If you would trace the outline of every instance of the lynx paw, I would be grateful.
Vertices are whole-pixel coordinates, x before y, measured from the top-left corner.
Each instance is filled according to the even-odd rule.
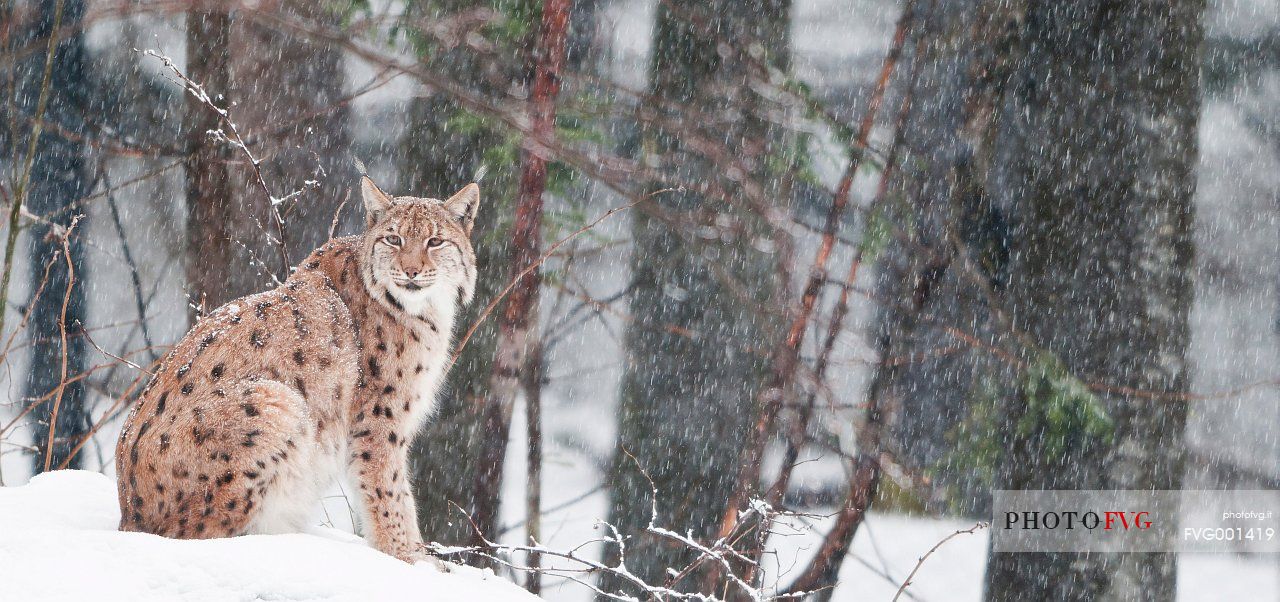
[[[434,568],[442,573],[448,573],[452,571],[452,564],[444,561],[432,553],[426,544],[418,544],[403,552],[394,555],[401,560],[410,564],[424,563]]]

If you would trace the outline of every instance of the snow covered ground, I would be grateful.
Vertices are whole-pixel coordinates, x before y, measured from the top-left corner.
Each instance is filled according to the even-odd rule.
[[[408,565],[371,549],[352,535],[329,529],[317,529],[315,534],[253,536],[216,540],[173,540],[147,534],[117,532],[118,510],[114,480],[96,472],[62,471],[36,476],[27,486],[0,488],[0,599],[32,602],[70,600],[103,602],[271,600],[276,601],[323,601],[428,600],[435,602],[514,602],[538,599],[506,580],[465,566],[445,575],[426,565]]]
[[[409,600],[511,602],[537,600],[504,578],[464,566],[444,575],[427,566],[410,566],[376,552],[347,532],[318,527],[313,534],[256,536],[217,540],[172,540],[146,534],[116,532],[118,513],[114,481],[102,474],[84,471],[60,471],[35,477],[27,486],[0,488],[0,599],[29,601],[90,600],[97,602],[168,600],[203,601],[244,600],[311,601]],[[947,535],[972,524],[963,521],[873,514],[860,532],[842,573],[844,580],[834,593],[837,601],[889,600],[922,554]],[[1183,555],[1179,570],[1179,601],[1280,600],[1280,562],[1268,556]],[[979,601],[987,544],[985,532],[955,537],[932,555],[919,571],[910,592],[917,601]],[[567,548],[598,535],[592,527],[603,508],[603,497],[596,493],[551,514],[546,521],[551,548]],[[813,552],[814,537],[796,536],[775,539],[778,552],[769,559],[769,572],[785,583]],[[593,599],[587,588],[548,578],[544,595],[548,600],[585,601]],[[820,521],[810,526],[820,532],[830,527]]]

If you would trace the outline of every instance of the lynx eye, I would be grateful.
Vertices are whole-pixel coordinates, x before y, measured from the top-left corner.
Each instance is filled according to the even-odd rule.
[[[432,248],[438,247],[444,244],[444,242],[441,238],[435,237],[431,237],[427,242],[427,247]]]
[[[383,241],[390,246],[395,247],[400,247],[403,243],[403,239],[399,235],[391,234],[383,237]]]

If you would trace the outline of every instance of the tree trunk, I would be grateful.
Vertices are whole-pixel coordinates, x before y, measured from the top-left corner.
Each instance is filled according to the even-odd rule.
[[[512,412],[522,379],[527,381],[532,363],[528,360],[538,340],[538,296],[542,275],[536,264],[540,254],[543,201],[547,180],[546,163],[537,145],[526,145],[521,154],[521,170],[512,240],[509,281],[516,280],[499,316],[499,336],[483,412],[486,437],[482,444],[474,490],[476,509],[473,518],[481,534],[494,540],[503,469]],[[560,86],[559,73],[564,61],[571,4],[569,0],[546,0],[542,5],[540,30],[533,56],[533,78],[529,96],[530,126],[538,138],[551,138],[555,128],[556,101]],[[530,525],[537,521],[535,516],[529,516]],[[532,266],[532,272],[521,274]]]
[[[687,190],[655,196],[658,210],[673,217],[674,225],[647,213],[635,213],[633,227],[631,318],[624,342],[626,360],[620,398],[619,448],[610,477],[611,521],[628,537],[627,568],[649,583],[661,584],[667,579],[666,568],[682,568],[694,555],[646,534],[653,494],[646,472],[657,489],[658,524],[703,540],[714,540],[726,505],[735,488],[735,467],[757,411],[757,401],[767,366],[765,351],[780,343],[776,316],[761,316],[760,307],[776,307],[780,284],[776,257],[751,243],[777,237],[760,218],[717,198],[703,198]],[[789,209],[784,177],[769,179],[765,162],[783,151],[778,137],[759,114],[761,101],[749,83],[749,67],[741,56],[716,51],[722,44],[762,43],[763,59],[785,69],[789,50],[789,0],[714,1],[682,0],[658,4],[649,87],[661,115],[669,102],[716,118],[683,119],[689,130],[735,148],[750,177],[765,181],[776,204]],[[735,195],[741,191],[710,158],[685,144],[686,134],[652,126],[643,133],[648,159],[670,171],[675,182],[712,182]],[[704,576],[697,572],[676,587],[696,590]],[[688,337],[654,325],[674,325],[696,334]],[[734,228],[734,235],[707,237],[706,232]],[[736,290],[729,281],[746,285]]]
[[[232,239],[235,219],[245,219],[227,207],[233,198],[227,163],[232,158],[228,145],[212,139],[207,132],[222,127],[218,115],[190,94],[184,94],[186,151],[185,178],[188,211],[187,226],[186,272],[192,320],[230,299],[226,284],[226,274],[234,264],[236,255]],[[230,57],[230,17],[225,11],[195,9],[189,10],[186,20],[187,75],[201,84],[215,99],[231,90]],[[225,95],[220,106],[225,106]]]
[[[296,36],[250,19],[193,11],[187,21],[197,29],[188,32],[191,64],[215,82],[229,76],[221,90],[205,81],[205,89],[229,113],[260,160],[263,177],[273,196],[281,198],[306,187],[306,180],[317,180],[320,186],[279,205],[284,217],[284,241],[276,228],[269,201],[259,186],[253,169],[242,152],[202,143],[188,160],[189,231],[194,252],[206,257],[202,245],[208,244],[217,262],[205,258],[205,269],[193,268],[192,296],[210,310],[230,300],[271,287],[270,274],[281,280],[288,276],[286,265],[303,258],[327,239],[336,208],[350,194],[352,178],[347,106],[343,102],[345,74],[341,50],[333,45]],[[323,4],[298,0],[276,0],[270,8],[287,18],[338,24],[341,16]],[[190,107],[189,123],[205,125],[209,108]],[[189,144],[201,136],[200,130],[187,130]],[[348,211],[348,224],[357,223],[358,211]],[[224,171],[216,166],[220,157],[231,160]],[[224,34],[224,46],[215,46]]]
[[[1042,347],[1025,355],[1050,353],[1073,376],[1114,386],[1170,393],[1172,398],[1154,399],[1117,393],[1098,394],[1114,426],[1109,439],[1079,426],[1065,433],[1034,412],[1048,401],[1027,399],[1040,393],[1025,386],[1004,401],[1008,424],[1035,425],[1030,433],[1011,430],[999,486],[1008,489],[1179,489],[1182,481],[1186,403],[1175,398],[1187,390],[1193,206],[1196,164],[1202,0],[1119,3],[1072,0],[1052,3],[1028,3],[1024,34],[1024,60],[1016,67],[1017,86],[1003,135],[1009,150],[999,168],[1011,186],[1002,190],[1015,213],[1009,303],[1013,321]],[[1172,600],[1176,592],[1176,556],[1171,554],[1124,554],[1106,557],[1066,554],[994,554],[990,555],[986,595],[989,600]]]
[[[906,124],[900,177],[894,180],[894,191],[910,200],[910,204],[889,204],[890,220],[908,235],[890,243],[878,266],[879,288],[889,302],[880,306],[880,334],[894,339],[887,358],[912,358],[887,369],[880,402],[893,418],[884,425],[886,446],[902,464],[936,475],[934,496],[921,501],[936,511],[953,510],[981,514],[987,509],[990,482],[977,477],[980,471],[957,463],[954,433],[968,415],[973,392],[985,378],[999,378],[1001,368],[989,355],[961,345],[946,328],[954,326],[990,345],[999,339],[985,296],[988,290],[999,290],[1006,283],[1008,262],[1006,212],[986,191],[991,161],[998,150],[992,143],[993,125],[1009,86],[1009,63],[1015,54],[1020,3],[965,0],[953,2],[918,2],[919,26],[925,39],[913,61],[920,83],[912,93],[913,114]]]
[[[90,176],[87,169],[84,122],[91,90],[84,39],[81,27],[86,6],[82,0],[63,0],[60,32],[71,32],[57,44],[51,72],[49,98],[44,120],[78,136],[76,142],[46,127],[40,137],[33,162],[26,206],[35,215],[51,216],[51,221],[65,227],[79,211],[77,203],[90,189]],[[70,274],[62,254],[62,242],[49,226],[38,222],[30,227],[29,272],[32,292],[40,286],[44,273],[43,267],[53,262],[43,293],[31,312],[27,333],[33,342],[24,397],[37,399],[53,393],[62,381],[62,361],[65,352],[68,377],[80,374],[85,368],[86,343],[80,334],[85,313],[84,282],[88,276],[80,230],[69,241],[70,258],[76,269],[76,285],[67,293]],[[52,416],[55,400],[40,401],[31,415],[34,426],[33,436],[38,455],[34,461],[34,472],[61,465],[90,427],[83,382],[77,381],[64,386],[55,421]],[[43,79],[46,54],[42,51],[34,53],[21,67],[19,101],[24,116],[33,117]],[[32,27],[30,41],[43,50],[52,31],[57,2],[40,2],[39,21]],[[67,332],[65,350],[59,340],[64,300],[67,304],[64,326]],[[55,437],[51,450],[47,445],[51,427]],[[77,468],[80,462],[74,458],[68,467]]]

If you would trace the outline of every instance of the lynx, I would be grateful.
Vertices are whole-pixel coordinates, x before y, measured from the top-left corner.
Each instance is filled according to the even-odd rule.
[[[282,533],[303,530],[323,492],[344,470],[356,492],[367,539],[375,548],[407,562],[428,561],[444,569],[422,542],[406,469],[407,444],[435,406],[436,395],[447,370],[455,313],[473,297],[477,272],[470,236],[479,200],[479,187],[472,183],[447,200],[388,196],[366,176],[360,184],[367,216],[364,234],[332,240],[311,254],[280,287],[228,303],[202,318],[166,357],[128,417],[116,450],[121,530],[147,532],[175,538],[212,538],[254,533]]]

